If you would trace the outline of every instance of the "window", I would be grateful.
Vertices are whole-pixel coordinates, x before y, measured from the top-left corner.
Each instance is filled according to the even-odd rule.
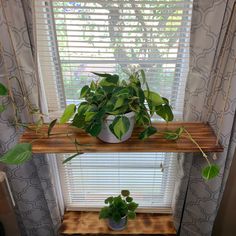
[[[174,154],[154,153],[100,153],[98,154],[84,154],[80,157],[63,166],[61,161],[58,162],[62,181],[64,186],[64,196],[66,208],[72,210],[79,209],[98,208],[104,205],[104,199],[111,195],[117,195],[123,189],[128,189],[132,192],[132,197],[138,202],[141,208],[147,211],[164,212],[170,212],[170,206],[172,199],[172,192],[174,187],[176,158]]]
[[[169,99],[173,107],[176,119],[182,118],[184,90],[188,66],[188,53],[192,0],[186,0],[112,0],[53,1],[40,0],[35,2],[37,30],[37,40],[39,60],[44,81],[48,104],[50,111],[56,111],[61,109],[71,102],[80,102],[79,97],[81,87],[95,79],[91,72],[100,72],[117,73],[124,77],[124,70],[130,64],[136,64],[145,70],[150,87]],[[85,154],[65,165],[61,165],[61,158],[58,162],[60,172],[62,189],[66,206],[71,209],[98,208],[103,205],[103,199],[110,195],[118,194],[121,189],[129,189],[134,197],[140,204],[140,209],[147,211],[151,209],[169,213],[174,185],[176,160],[176,155],[172,153],[100,153],[98,154]]]

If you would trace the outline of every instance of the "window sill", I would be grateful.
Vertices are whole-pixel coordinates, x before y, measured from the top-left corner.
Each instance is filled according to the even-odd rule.
[[[79,212],[69,211],[65,213],[64,218],[62,224],[60,228],[60,233],[63,235],[104,235],[102,236],[109,235],[142,235],[176,235],[176,231],[174,227],[172,215],[168,214],[141,213],[137,213],[136,219],[128,221],[128,224],[126,229],[122,231],[113,231],[108,228],[106,224],[105,220],[99,220],[99,212]]]

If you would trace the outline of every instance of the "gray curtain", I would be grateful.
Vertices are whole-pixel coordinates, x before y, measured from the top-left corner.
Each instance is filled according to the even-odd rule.
[[[216,160],[213,160],[213,154],[209,154],[211,161],[217,163],[221,168],[220,175],[216,178],[207,182],[201,178],[201,168],[207,164],[201,154],[183,156],[179,158],[179,173],[176,185],[175,198],[173,203],[175,223],[179,231],[179,235],[183,236],[192,235],[207,236],[211,235],[213,225],[222,196],[236,145],[236,121],[235,117],[236,99],[236,70],[235,66],[236,50],[236,16],[236,12],[234,0],[194,0],[193,5],[193,14],[191,30],[190,55],[190,65],[186,89],[184,116],[185,121],[200,121],[209,123],[219,137],[221,143],[224,147],[224,152],[217,155]]]
[[[32,9],[33,1],[21,0],[0,0],[0,82],[12,87],[14,98],[20,111],[20,115],[23,122],[32,122],[34,117],[29,116],[20,88],[19,83],[23,89],[26,96],[34,106],[41,107],[39,96],[40,92],[40,87],[36,71],[35,60],[33,30]],[[2,166],[7,173],[10,184],[16,204],[16,212],[22,235],[33,236],[52,236],[57,234],[58,227],[60,223],[60,214],[57,202],[54,193],[54,187],[51,180],[49,164],[45,155],[35,155],[31,160],[22,165],[6,166]],[[9,98],[1,97],[1,102],[7,109],[2,113],[0,113],[0,154],[3,154],[17,142],[20,132],[14,125],[14,110],[10,103]],[[15,76],[21,81],[19,82],[15,79],[11,79],[9,84],[9,78]]]

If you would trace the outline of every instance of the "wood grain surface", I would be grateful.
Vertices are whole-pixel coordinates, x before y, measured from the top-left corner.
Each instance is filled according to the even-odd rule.
[[[76,146],[80,151],[85,153],[104,152],[182,152],[186,153],[193,152],[199,152],[199,150],[188,138],[181,138],[176,141],[170,141],[163,138],[163,134],[159,133],[156,134],[143,141],[138,139],[138,135],[143,130],[135,127],[131,138],[123,143],[113,144],[104,143],[97,138],[91,136],[81,129],[73,127],[67,124],[63,125],[57,124],[53,129],[51,137],[47,137],[47,123],[36,133],[34,130],[26,129],[19,142],[32,142],[33,148],[32,147],[34,153],[76,153],[76,148],[73,142],[76,139],[83,146]],[[183,126],[192,136],[205,152],[220,152],[224,150],[220,144],[216,145],[216,138],[214,132],[208,124],[198,123],[188,123],[173,122],[169,123],[155,123],[152,125],[156,127],[158,131],[169,130],[174,130],[179,127]],[[36,127],[33,126],[30,128],[34,129]]]
[[[60,229],[60,233],[64,235],[104,235],[132,235],[176,235],[176,231],[174,227],[172,215],[168,214],[141,213],[137,213],[137,216],[135,220],[129,220],[128,223],[127,228],[121,231],[113,231],[108,228],[105,220],[99,220],[98,212],[77,212],[69,211],[65,213],[63,221]]]

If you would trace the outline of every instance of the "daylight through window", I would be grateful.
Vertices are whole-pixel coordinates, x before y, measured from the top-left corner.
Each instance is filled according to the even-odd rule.
[[[53,112],[63,109],[67,104],[80,102],[79,96],[82,87],[92,81],[98,79],[90,72],[99,72],[116,73],[124,77],[127,66],[133,64],[145,70],[150,87],[169,99],[174,111],[176,119],[181,119],[182,115],[185,83],[188,70],[188,55],[192,0],[106,0],[60,1],[50,0],[46,1],[38,0],[35,4],[37,31],[37,43],[40,68],[44,83],[49,110]],[[103,200],[109,195],[118,194],[121,189],[129,189],[136,201],[140,203],[140,209],[146,211],[155,209],[160,212],[169,212],[174,188],[176,159],[176,154],[170,153],[101,153],[97,154],[85,154],[64,165],[60,163],[66,154],[58,159],[62,189],[67,209],[98,208],[103,205]]]

